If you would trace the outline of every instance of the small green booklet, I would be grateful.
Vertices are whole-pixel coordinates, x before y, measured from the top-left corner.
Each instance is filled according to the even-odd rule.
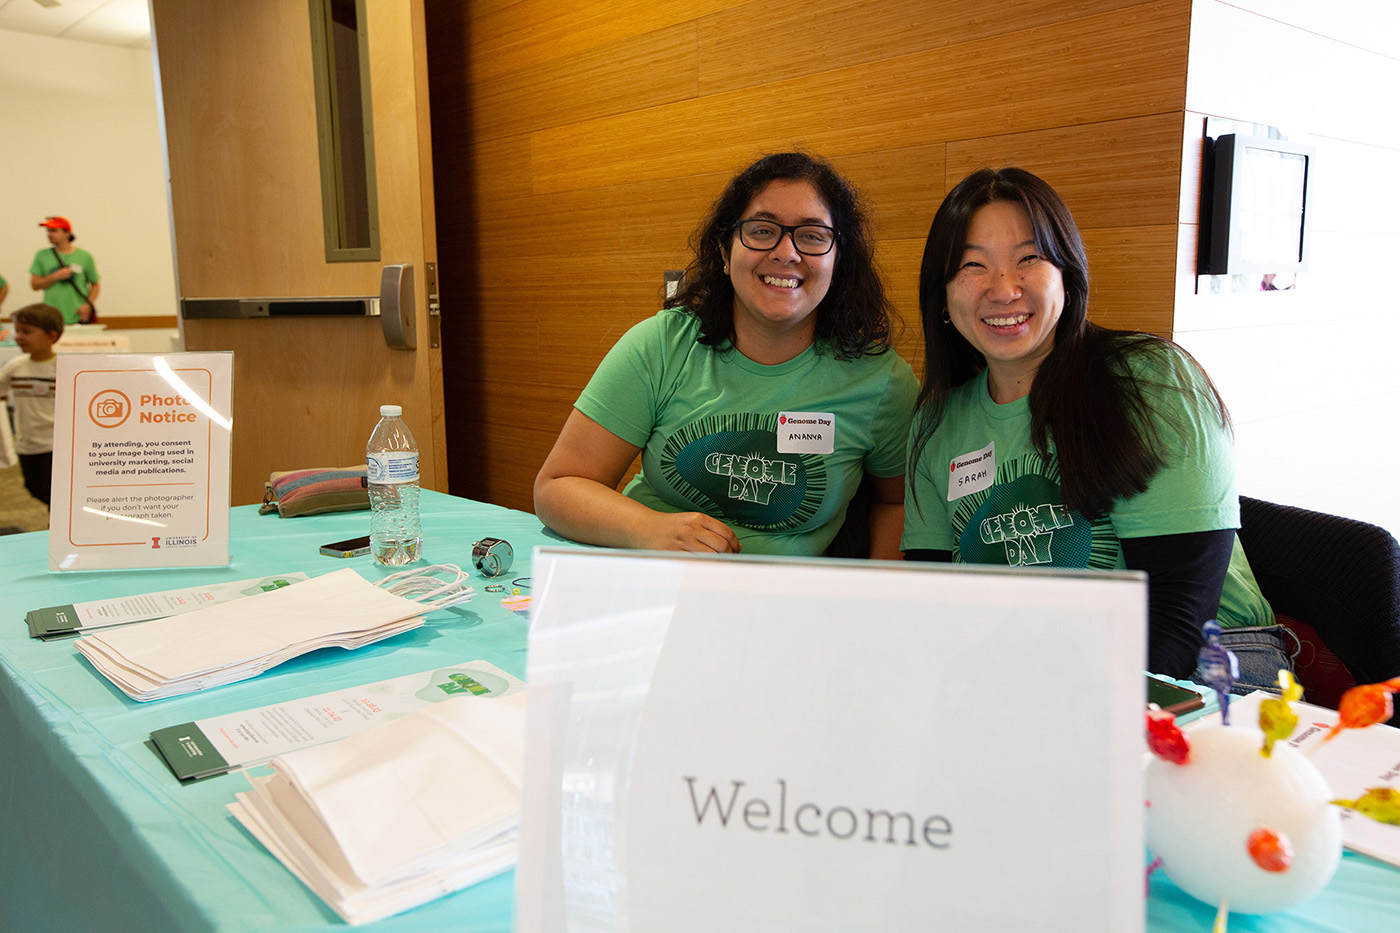
[[[80,634],[90,630],[178,615],[215,604],[228,602],[237,598],[283,587],[309,579],[306,573],[294,572],[284,574],[216,584],[192,589],[180,589],[31,610],[26,615],[30,636],[44,640]]]
[[[419,708],[460,695],[488,698],[506,697],[524,690],[524,683],[486,661],[477,660],[228,715],[166,727],[151,733],[151,744],[177,778],[185,782],[263,763],[286,752],[343,738],[384,722],[398,719]]]

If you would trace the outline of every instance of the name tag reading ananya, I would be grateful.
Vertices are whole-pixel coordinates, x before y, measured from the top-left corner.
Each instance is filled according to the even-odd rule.
[[[779,412],[776,447],[778,453],[815,454],[833,454],[835,438],[834,414],[828,413],[794,412]]]
[[[947,501],[951,502],[965,496],[991,487],[994,483],[996,470],[994,442],[981,450],[967,453],[954,458],[950,462],[950,472]]]

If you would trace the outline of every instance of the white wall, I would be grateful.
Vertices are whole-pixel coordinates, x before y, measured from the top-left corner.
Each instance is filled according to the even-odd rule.
[[[1308,194],[1312,240],[1309,270],[1290,293],[1197,294],[1185,275],[1175,310],[1175,338],[1196,356],[1215,379],[1234,415],[1240,493],[1365,520],[1400,534],[1400,485],[1392,480],[1400,453],[1400,381],[1396,377],[1396,356],[1400,343],[1400,291],[1395,280],[1400,239],[1400,133],[1389,94],[1400,85],[1400,14],[1389,1],[1337,0],[1322,5],[1294,0],[1198,0],[1193,6],[1186,109],[1199,114],[1278,127],[1290,138],[1317,147]]]
[[[0,124],[5,142],[0,147],[0,272],[11,284],[3,309],[7,313],[40,298],[29,286],[29,266],[36,251],[48,245],[38,223],[47,215],[63,215],[73,222],[78,244],[92,252],[101,275],[100,311],[103,318],[122,316],[176,316],[177,308],[168,208],[151,52],[0,30]]]

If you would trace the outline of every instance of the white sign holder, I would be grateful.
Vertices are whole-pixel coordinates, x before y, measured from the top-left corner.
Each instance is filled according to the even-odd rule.
[[[529,643],[528,731],[516,918],[522,933],[573,930],[725,930],[1056,929],[1128,933],[1144,929],[1142,780],[1146,583],[1142,574],[1029,571],[875,562],[721,558],[543,548],[534,555],[535,594]]]
[[[227,565],[230,486],[232,352],[160,354],[59,355],[57,366],[53,483],[50,529],[50,570],[68,570]]]

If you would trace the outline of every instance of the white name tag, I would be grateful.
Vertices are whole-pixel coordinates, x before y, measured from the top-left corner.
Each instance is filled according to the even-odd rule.
[[[779,453],[816,454],[831,454],[834,450],[835,434],[834,415],[830,413],[790,412],[780,412],[777,431],[776,448]]]
[[[950,462],[950,473],[947,500],[951,502],[967,495],[989,488],[994,483],[996,468],[994,442],[981,450],[967,453],[954,458]]]

